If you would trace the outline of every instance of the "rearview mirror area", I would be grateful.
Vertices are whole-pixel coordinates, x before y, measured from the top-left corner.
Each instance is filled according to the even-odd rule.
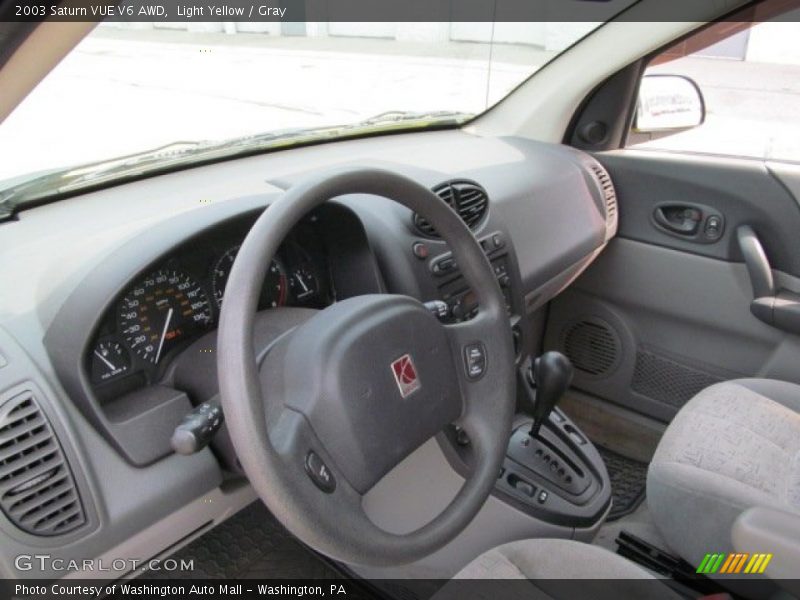
[[[636,134],[642,134],[650,140],[697,127],[705,121],[705,102],[700,88],[691,78],[679,75],[657,74],[644,75],[641,81],[632,131]]]

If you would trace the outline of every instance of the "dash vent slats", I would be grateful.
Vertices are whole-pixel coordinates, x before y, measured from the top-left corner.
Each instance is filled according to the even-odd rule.
[[[433,188],[433,192],[458,213],[467,226],[473,229],[482,221],[488,210],[488,196],[485,190],[476,183],[462,180],[455,180],[442,183]],[[433,226],[421,215],[414,214],[414,224],[419,231],[428,237],[440,237]]]
[[[612,237],[616,232],[617,227],[618,207],[617,195],[609,174],[600,164],[590,163],[589,167],[602,193],[605,210],[606,225],[608,232],[607,237]]]
[[[69,532],[84,524],[86,519],[74,480],[61,448],[49,423],[37,403],[32,392],[26,391],[13,396],[0,405],[0,508],[9,520],[25,532],[41,536],[53,536]]]

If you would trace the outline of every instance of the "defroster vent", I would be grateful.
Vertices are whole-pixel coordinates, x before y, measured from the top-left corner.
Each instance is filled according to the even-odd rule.
[[[0,406],[0,508],[9,520],[25,532],[40,536],[53,536],[63,534],[78,528],[86,522],[86,516],[71,472],[61,448],[48,421],[38,405],[32,392],[26,391],[11,397]]]
[[[488,208],[488,196],[484,189],[474,182],[462,180],[453,180],[438,185],[431,190],[458,213],[467,226],[473,229],[483,220]],[[433,226],[421,215],[415,213],[414,220],[416,228],[422,233],[430,237],[440,237]]]

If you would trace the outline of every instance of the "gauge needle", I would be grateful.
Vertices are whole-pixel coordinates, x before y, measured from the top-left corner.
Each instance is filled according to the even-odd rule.
[[[171,320],[173,313],[173,308],[170,307],[168,311],[167,315],[161,336],[155,360],[156,365],[159,361],[165,339]]]
[[[95,349],[94,353],[97,357],[101,359],[112,371],[116,371],[116,367],[107,359],[99,352]]]

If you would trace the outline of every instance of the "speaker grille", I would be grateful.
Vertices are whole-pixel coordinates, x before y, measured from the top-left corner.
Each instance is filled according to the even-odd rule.
[[[676,407],[681,407],[695,395],[705,388],[724,379],[646,350],[639,350],[637,353],[633,379],[631,387],[636,392],[657,401]]]
[[[10,398],[0,406],[0,508],[7,518],[23,531],[40,536],[52,536],[70,532],[85,523],[85,514],[71,472],[57,440],[48,422],[30,391],[26,391]]]
[[[563,338],[563,350],[576,369],[594,376],[608,375],[612,372],[618,361],[621,348],[619,338],[609,325],[598,319],[580,321],[569,326],[565,331]]]

